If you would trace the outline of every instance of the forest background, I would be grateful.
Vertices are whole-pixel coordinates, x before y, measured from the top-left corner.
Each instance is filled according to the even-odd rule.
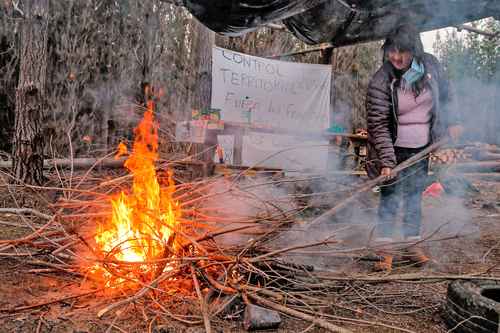
[[[273,56],[306,49],[306,45],[284,30],[265,27],[238,38],[217,36],[200,24],[184,9],[158,0],[142,1],[133,0],[113,1],[92,0],[44,1],[25,0],[20,3],[6,0],[0,4],[0,151],[3,159],[11,159],[13,155],[20,154],[20,131],[30,126],[41,133],[38,137],[40,153],[45,158],[76,156],[102,156],[115,149],[119,142],[131,138],[134,127],[142,116],[146,90],[158,97],[157,114],[160,121],[162,152],[177,155],[192,154],[196,146],[175,143],[175,122],[190,119],[192,110],[209,107],[211,83],[210,60],[211,49],[214,45],[258,56]],[[436,36],[433,51],[443,63],[450,77],[456,85],[462,111],[475,110],[475,126],[484,127],[484,131],[469,134],[472,139],[500,143],[497,137],[499,118],[500,47],[498,38],[489,38],[471,33],[457,33],[449,30]],[[349,131],[365,127],[364,97],[369,79],[381,63],[380,41],[358,45],[282,57],[286,61],[331,64],[333,73],[332,98],[332,119],[344,123]],[[36,85],[37,112],[26,112],[26,102],[22,93],[28,90],[27,85]],[[475,27],[500,33],[500,23],[492,18],[474,23]],[[46,69],[39,73],[39,83],[25,82],[23,72],[33,67]]]

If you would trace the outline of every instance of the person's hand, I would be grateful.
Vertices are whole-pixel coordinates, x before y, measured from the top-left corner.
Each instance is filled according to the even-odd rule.
[[[392,168],[387,167],[383,167],[381,170],[380,175],[386,177],[387,179],[391,179],[393,177],[392,172]]]
[[[448,128],[448,133],[451,138],[455,143],[458,142],[459,139],[463,133],[464,129],[463,126],[459,125],[454,125],[449,127]]]

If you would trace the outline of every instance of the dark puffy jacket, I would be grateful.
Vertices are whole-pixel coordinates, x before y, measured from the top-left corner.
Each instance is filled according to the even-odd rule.
[[[369,84],[366,102],[368,133],[368,153],[366,167],[369,177],[374,178],[378,176],[382,167],[394,168],[397,164],[393,145],[397,136],[398,121],[397,116],[398,112],[397,89],[400,81],[397,77],[393,66],[387,60],[373,77]],[[431,121],[431,142],[435,141],[446,134],[446,130],[448,126],[459,123],[459,112],[455,108],[449,83],[438,61],[433,55],[425,54],[424,59],[424,65],[426,69],[426,87],[431,89],[434,103]]]

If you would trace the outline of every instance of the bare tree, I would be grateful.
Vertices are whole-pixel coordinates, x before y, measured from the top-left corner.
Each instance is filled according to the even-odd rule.
[[[24,19],[21,26],[20,69],[19,81],[16,93],[16,108],[13,165],[14,174],[17,180],[31,184],[41,184],[43,180],[43,153],[44,139],[42,135],[41,120],[46,107],[46,81],[48,26],[49,0],[24,0]]]

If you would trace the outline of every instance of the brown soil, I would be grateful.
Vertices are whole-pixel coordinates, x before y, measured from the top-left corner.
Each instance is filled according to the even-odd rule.
[[[46,254],[41,251],[29,257],[18,257],[8,258],[1,255],[0,276],[0,332],[155,332],[204,332],[202,326],[188,327],[166,317],[153,317],[141,310],[139,305],[131,304],[117,313],[98,319],[96,313],[114,300],[100,294],[93,294],[23,311],[10,312],[5,310],[61,299],[68,296],[82,294],[96,286],[87,283],[81,284],[82,276],[46,271],[47,267],[38,267],[32,263],[39,259],[47,260]],[[442,318],[443,304],[445,300],[447,283],[393,283],[365,284],[353,281],[340,285],[338,293],[325,295],[331,302],[332,306],[322,311],[340,316],[375,322],[383,322],[415,332],[447,332]],[[500,277],[500,234],[499,211],[500,183],[475,183],[482,192],[467,200],[463,212],[454,212],[459,215],[471,214],[468,224],[454,223],[461,228],[469,228],[470,235],[456,239],[443,240],[430,245],[428,250],[433,256],[433,262],[425,268],[415,268],[402,265],[398,266],[393,273],[407,273],[411,272],[461,274],[487,272],[492,276]],[[437,219],[458,218],[440,208],[445,204],[449,206],[451,202],[440,199],[425,199],[426,213],[424,229],[430,230],[437,225]],[[20,222],[18,216],[3,214],[0,219],[0,239],[14,239],[26,234],[27,231],[8,224]],[[308,322],[284,317],[284,323],[277,332],[324,332],[311,326]],[[213,323],[215,331],[226,332],[243,331],[241,320],[230,320],[221,317]],[[353,326],[339,320],[338,325],[349,328],[355,332],[396,332],[387,328],[358,324]],[[345,262],[345,270],[369,273],[370,263],[349,260]],[[460,230],[446,230],[449,235]]]

